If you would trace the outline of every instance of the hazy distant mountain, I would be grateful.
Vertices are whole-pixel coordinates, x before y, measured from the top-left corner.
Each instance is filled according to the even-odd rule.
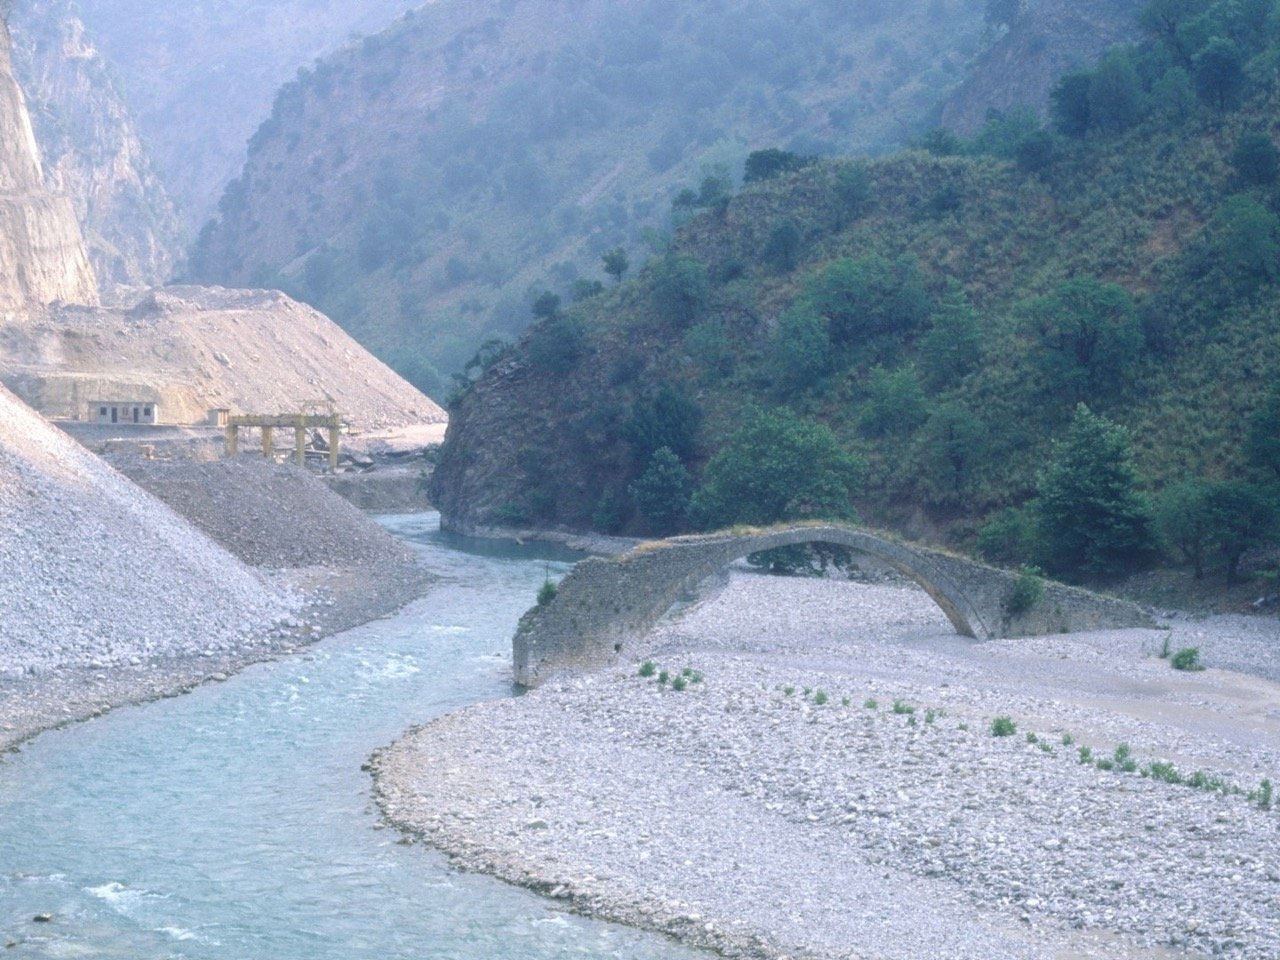
[[[576,279],[599,279],[601,252],[621,244],[637,259],[645,253],[645,231],[668,229],[674,198],[687,187],[694,203],[715,201],[715,183],[703,190],[708,173],[736,181],[748,151],[777,145],[802,153],[879,151],[915,136],[983,47],[981,0],[715,0],[693,4],[669,0],[477,0],[433,4],[321,64],[281,91],[271,118],[254,137],[244,174],[229,187],[193,255],[192,277],[201,281],[280,286],[324,309],[425,387],[440,389],[435,372],[456,370],[485,337],[514,334],[529,319],[529,290],[544,283],[565,293]]]
[[[267,115],[278,88],[304,66],[349,41],[353,34],[381,30],[401,12],[421,4],[419,0],[193,0],[182,4],[160,0],[77,0],[76,5],[93,41],[109,61],[161,173],[192,229],[208,216],[226,183],[236,175],[243,161],[245,142]]]

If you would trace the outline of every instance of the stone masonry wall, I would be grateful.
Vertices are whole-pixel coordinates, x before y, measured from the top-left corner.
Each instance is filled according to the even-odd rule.
[[[650,542],[618,558],[584,560],[561,582],[556,599],[525,614],[513,640],[515,682],[535,687],[557,673],[597,670],[610,665],[626,652],[681,596],[726,565],[753,552],[802,543],[830,543],[879,558],[920,584],[945,612],[959,634],[980,639],[1151,625],[1150,617],[1136,605],[1050,581],[1041,581],[1041,596],[1029,609],[1016,613],[1009,606],[1019,575],[945,552],[902,543],[884,536],[838,525],[775,528],[761,532],[716,534]]]

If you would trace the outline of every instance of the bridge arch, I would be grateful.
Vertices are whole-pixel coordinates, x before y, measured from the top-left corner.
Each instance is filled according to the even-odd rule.
[[[515,682],[532,688],[559,672],[597,670],[613,662],[650,629],[681,596],[727,565],[752,553],[784,546],[814,543],[832,544],[877,558],[918,583],[941,608],[959,634],[979,639],[1125,626],[1147,626],[1152,621],[1132,604],[1045,581],[1040,601],[1030,610],[1013,611],[1009,602],[1017,575],[947,552],[906,544],[882,534],[839,524],[781,526],[762,530],[738,530],[648,542],[619,557],[585,559],[563,580],[553,601],[526,613],[512,641]]]

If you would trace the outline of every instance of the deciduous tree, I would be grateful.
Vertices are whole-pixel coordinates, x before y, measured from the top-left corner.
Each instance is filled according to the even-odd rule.
[[[1064,576],[1113,576],[1141,568],[1152,560],[1155,550],[1150,503],[1139,491],[1139,478],[1132,463],[1128,431],[1080,405],[1064,438],[1055,444],[1051,461],[1039,477],[1038,514],[1042,530],[1045,568]]]
[[[742,426],[731,434],[724,448],[708,463],[701,488],[694,495],[692,511],[695,523],[705,529],[740,523],[765,525],[785,520],[852,518],[851,496],[862,486],[866,468],[864,460],[843,450],[829,427],[802,419],[784,408],[748,411]]]

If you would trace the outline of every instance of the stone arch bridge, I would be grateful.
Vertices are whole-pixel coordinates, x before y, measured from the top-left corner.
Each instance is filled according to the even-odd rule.
[[[533,688],[557,673],[593,671],[614,663],[680,598],[714,573],[748,554],[783,546],[814,543],[832,544],[884,561],[925,589],[961,635],[982,639],[1153,625],[1149,616],[1137,605],[1045,580],[1039,597],[1029,609],[1014,611],[1009,604],[1019,575],[943,551],[903,543],[889,537],[838,524],[788,526],[749,531],[733,531],[647,542],[625,554],[609,558],[591,557],[580,562],[560,584],[555,599],[524,614],[513,640],[514,677],[518,684]]]

